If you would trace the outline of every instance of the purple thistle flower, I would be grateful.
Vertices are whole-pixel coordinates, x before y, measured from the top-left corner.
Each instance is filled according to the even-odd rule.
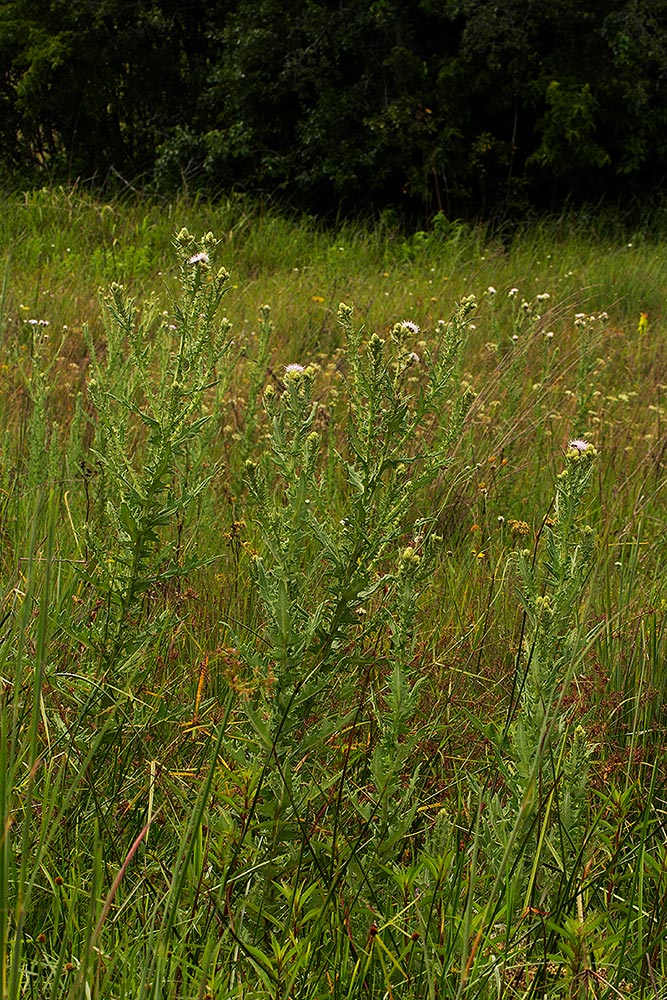
[[[592,447],[591,443],[586,441],[582,439],[574,439],[569,441],[568,446],[568,450],[574,450],[580,453],[586,452]]]

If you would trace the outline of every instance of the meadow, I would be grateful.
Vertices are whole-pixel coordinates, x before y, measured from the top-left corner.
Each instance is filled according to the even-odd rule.
[[[0,982],[4,999],[200,1000],[662,997],[667,983],[667,585],[665,581],[667,329],[665,219],[566,214],[506,234],[437,217],[430,229],[405,234],[389,212],[372,224],[292,219],[244,199],[102,202],[80,190],[60,189],[2,195],[0,289]]]

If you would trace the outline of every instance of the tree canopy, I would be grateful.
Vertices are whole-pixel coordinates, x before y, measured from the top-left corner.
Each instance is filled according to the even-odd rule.
[[[228,188],[281,192],[293,202],[315,210],[341,206],[355,209],[402,205],[420,212],[519,211],[567,197],[646,195],[660,185],[667,166],[667,0],[400,0],[0,0],[0,158],[7,170],[24,177],[103,179],[115,173],[164,191],[183,184],[213,192]]]

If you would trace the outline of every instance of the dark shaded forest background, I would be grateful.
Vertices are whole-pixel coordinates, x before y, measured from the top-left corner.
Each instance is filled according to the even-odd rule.
[[[4,178],[25,184],[82,181],[105,185],[121,184],[164,193],[181,188],[211,195],[232,190],[268,194],[311,212],[381,211],[391,206],[412,217],[513,215],[598,199],[627,204],[653,198],[664,182],[667,165],[667,0],[300,0],[5,0],[0,3],[0,165]]]

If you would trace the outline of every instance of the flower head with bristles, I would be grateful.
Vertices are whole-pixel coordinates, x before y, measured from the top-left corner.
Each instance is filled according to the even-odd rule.
[[[581,439],[573,439],[568,442],[568,451],[575,451],[581,454],[593,449],[593,445],[588,441]]]
[[[205,251],[201,251],[192,255],[188,259],[188,264],[209,264],[209,255]]]

